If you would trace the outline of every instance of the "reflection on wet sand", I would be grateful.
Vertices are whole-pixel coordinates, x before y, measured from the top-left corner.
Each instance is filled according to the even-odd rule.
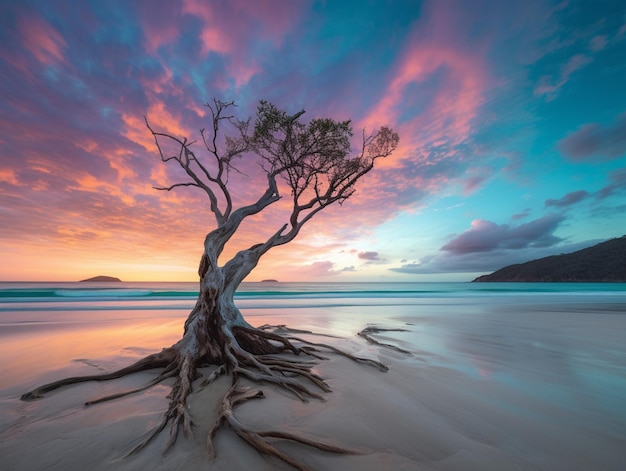
[[[354,299],[339,296],[320,300],[240,300],[239,306],[252,325],[281,324],[341,337],[323,339],[359,354],[381,360],[391,367],[386,374],[337,358],[321,363],[315,370],[331,382],[334,392],[326,403],[300,404],[268,389],[263,407],[242,407],[240,415],[251,423],[282,422],[314,436],[336,436],[356,448],[375,449],[364,457],[306,456],[322,469],[370,470],[405,469],[466,471],[471,470],[532,469],[558,471],[599,469],[613,471],[622,470],[626,431],[626,302],[604,297],[549,297],[419,298]],[[178,341],[188,311],[161,309],[0,313],[0,356],[4,361],[0,385],[0,453],[14,470],[77,468],[96,461],[91,470],[184,469],[206,466],[201,433],[208,421],[198,420],[196,438],[162,460],[149,452],[131,461],[120,461],[112,451],[143,433],[162,413],[167,384],[112,404],[79,409],[86,399],[148,382],[149,372],[124,379],[122,383],[77,386],[35,403],[22,403],[16,399],[30,386],[68,375],[85,374],[120,368],[135,359]],[[211,469],[275,469],[273,465],[233,440],[223,439],[220,457]],[[404,330],[376,333],[378,339],[412,351],[411,355],[369,344],[354,334],[369,324]],[[217,393],[210,389],[198,390],[190,406],[210,417]],[[58,435],[66,445],[52,446]],[[218,390],[229,385],[217,383]]]

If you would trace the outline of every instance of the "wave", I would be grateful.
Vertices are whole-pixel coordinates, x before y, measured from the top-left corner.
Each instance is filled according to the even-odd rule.
[[[123,297],[148,296],[152,294],[153,292],[149,290],[116,289],[97,289],[93,290],[89,289],[82,290],[66,289],[55,290],[53,295],[63,297],[94,297],[98,298],[103,297]]]
[[[595,294],[606,293],[626,295],[626,284],[586,283],[501,283],[488,285],[472,283],[443,283],[282,283],[269,285],[265,283],[243,283],[235,295],[235,300],[293,300],[347,298],[440,298],[445,297],[456,298],[502,296],[552,295],[565,295],[575,293]],[[98,301],[106,302],[127,301],[131,303],[165,301],[182,301],[195,300],[199,294],[197,283],[150,283],[146,282],[109,285],[101,287],[85,286],[79,283],[0,283],[0,304],[12,304],[46,302],[50,303],[83,301],[87,302]]]
[[[26,301],[30,302],[38,300],[46,301],[74,299],[109,299],[116,298],[120,299],[147,298],[153,298],[166,299],[171,298],[176,299],[197,297],[199,291],[187,290],[178,291],[129,288],[116,288],[86,289],[76,288],[22,289],[19,288],[15,289],[0,289],[0,302],[13,302]]]

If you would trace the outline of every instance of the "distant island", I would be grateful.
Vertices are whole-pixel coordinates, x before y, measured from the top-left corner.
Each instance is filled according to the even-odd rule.
[[[276,283],[279,281],[275,279],[265,279],[260,281],[262,282],[260,283]]]
[[[567,254],[546,257],[524,263],[507,266],[496,271],[491,274],[477,277],[473,282],[626,282],[626,235],[618,238],[611,239],[591,247]]]
[[[99,275],[101,276],[96,276],[88,279],[80,280],[80,282],[120,282],[122,281],[118,278],[109,276],[105,276]]]

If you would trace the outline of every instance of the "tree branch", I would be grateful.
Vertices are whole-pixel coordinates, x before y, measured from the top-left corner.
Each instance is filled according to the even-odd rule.
[[[214,100],[206,106],[210,109],[212,130],[209,136],[204,129],[200,131],[204,145],[214,166],[214,171],[198,159],[187,140],[153,131],[146,118],[146,124],[153,135],[163,162],[175,160],[192,180],[156,188],[168,191],[185,185],[201,188],[209,197],[211,210],[215,216],[219,230],[208,239],[214,246],[211,252],[218,257],[223,247],[238,229],[244,219],[258,213],[280,199],[278,177],[286,183],[291,193],[292,207],[286,224],[266,241],[254,247],[264,253],[272,247],[290,242],[313,216],[328,206],[337,202],[341,203],[353,195],[357,181],[372,170],[377,159],[390,155],[397,147],[399,140],[398,134],[385,126],[367,137],[364,130],[359,153],[353,157],[350,143],[353,133],[350,121],[337,121],[327,118],[315,118],[307,124],[300,122],[305,110],[290,115],[266,101],[260,101],[253,130],[249,129],[250,120],[240,121],[226,112],[235,103]],[[266,189],[255,202],[235,209],[228,184],[229,170],[239,171],[232,165],[232,159],[253,150],[260,158],[269,182]],[[178,155],[165,157],[158,138],[169,139],[178,146]],[[225,136],[222,148],[219,141],[220,123],[225,120],[238,132],[235,136]]]

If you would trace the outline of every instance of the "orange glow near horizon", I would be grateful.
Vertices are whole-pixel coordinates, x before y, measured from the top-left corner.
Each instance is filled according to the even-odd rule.
[[[98,275],[115,276],[127,281],[195,281],[205,235],[215,227],[207,194],[189,185],[162,192],[153,188],[190,183],[191,177],[173,161],[162,162],[144,116],[154,130],[191,142],[199,160],[208,155],[200,129],[214,130],[208,103],[214,98],[237,104],[227,112],[253,126],[259,99],[269,101],[289,114],[305,109],[302,121],[325,117],[353,122],[353,156],[362,151],[362,136],[387,125],[400,135],[400,147],[357,183],[353,197],[314,216],[293,242],[268,252],[248,279],[274,278],[283,281],[426,281],[439,277],[465,281],[507,265],[574,250],[623,234],[626,140],[623,89],[625,71],[614,64],[626,51],[625,17],[606,7],[565,8],[540,2],[507,2],[487,0],[483,9],[468,2],[427,0],[371,3],[275,0],[213,2],[190,0],[163,2],[155,9],[150,2],[134,2],[126,11],[116,2],[77,2],[72,14],[44,3],[4,0],[0,31],[0,62],[4,92],[0,116],[0,281],[74,281]],[[281,187],[282,199],[245,222],[225,250],[221,264],[241,249],[264,242],[289,220],[290,190]],[[253,203],[264,193],[268,181],[253,152],[233,158],[228,184],[235,207]],[[236,126],[223,119],[216,145],[223,153],[227,136],[237,136]],[[476,219],[499,229],[504,241],[470,225]],[[166,158],[180,151],[172,140],[161,148]],[[482,243],[469,245],[467,233]]]

